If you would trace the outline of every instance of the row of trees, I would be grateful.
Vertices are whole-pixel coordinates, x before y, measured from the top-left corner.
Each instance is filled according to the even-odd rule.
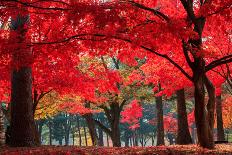
[[[230,21],[231,11],[231,0],[221,1],[200,0],[196,1],[189,0],[171,1],[146,1],[142,2],[132,1],[117,1],[104,2],[100,1],[88,2],[62,1],[31,1],[27,0],[17,1],[4,0],[0,2],[1,22],[2,27],[1,34],[0,54],[1,58],[1,91],[8,92],[8,96],[4,95],[0,97],[10,100],[11,113],[10,126],[10,146],[29,146],[40,145],[34,121],[34,115],[37,99],[51,88],[62,94],[74,94],[82,97],[82,103],[93,103],[104,110],[110,123],[110,130],[103,127],[105,131],[115,140],[114,145],[119,146],[121,142],[116,139],[119,135],[118,125],[120,113],[128,100],[119,100],[119,93],[123,88],[116,70],[103,67],[105,74],[95,69],[92,65],[88,68],[93,69],[94,74],[84,74],[76,68],[80,61],[80,57],[87,54],[100,57],[106,55],[115,57],[115,68],[117,69],[118,60],[132,66],[137,64],[136,58],[146,58],[146,64],[140,67],[143,72],[143,76],[133,76],[139,80],[144,79],[146,84],[152,83],[157,99],[157,109],[161,109],[162,96],[173,94],[177,91],[190,86],[194,87],[195,115],[198,139],[201,147],[214,148],[213,132],[216,95],[215,88],[219,88],[223,81],[217,73],[225,72],[230,75],[232,57],[230,49],[231,39]],[[162,128],[162,114],[160,110],[158,125],[158,137],[163,137]],[[107,97],[109,106],[99,106],[100,103],[105,103]],[[109,96],[99,98],[99,92]],[[179,108],[178,113],[184,110]],[[164,140],[158,139],[161,144]]]

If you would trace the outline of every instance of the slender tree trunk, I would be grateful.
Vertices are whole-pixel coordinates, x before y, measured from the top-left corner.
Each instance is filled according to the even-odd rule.
[[[107,145],[108,148],[109,146],[109,137],[107,133],[106,133]]]
[[[153,135],[151,139],[152,141],[152,146],[154,146],[154,139]]]
[[[42,142],[42,130],[44,123],[43,121],[38,121],[38,134],[40,142]]]
[[[138,136],[136,131],[135,129],[134,136],[134,145],[137,146],[138,146]]]
[[[104,146],[103,132],[103,131],[99,126],[98,128],[98,132],[99,136],[98,141],[99,139],[98,146]]]
[[[77,117],[77,126],[79,138],[79,146],[82,146],[82,140],[81,133],[80,124],[80,120],[78,116]]]
[[[177,135],[177,139],[176,143],[179,144],[191,144],[192,142],[191,136],[189,130],[187,115],[186,108],[185,98],[185,94],[184,89],[183,89],[176,91],[177,97],[177,105],[178,125]]]
[[[52,125],[50,119],[48,123],[49,131],[49,145],[52,145]]]
[[[126,128],[124,133],[125,143],[125,147],[128,147],[129,145],[129,137],[130,139],[128,132]]]
[[[70,130],[67,130],[65,136],[65,145],[69,145],[69,142]]]
[[[4,124],[4,117],[3,119],[4,114],[3,116],[2,106],[0,104],[0,146],[4,145],[5,141],[5,137]]]
[[[59,139],[59,145],[62,145],[62,139]]]
[[[160,97],[156,97],[156,102],[157,118],[157,145],[164,145],[164,132],[163,117],[163,107],[162,100],[162,96],[158,96]]]
[[[72,134],[73,146],[75,145],[75,130],[73,128]]]
[[[87,134],[86,130],[86,126],[84,125],[83,127],[84,131],[85,143],[86,146],[88,146]]]
[[[192,137],[193,144],[197,143],[196,142],[196,138],[195,127],[191,127]]]
[[[217,140],[220,141],[224,141],[225,139],[225,137],[223,125],[222,110],[222,104],[221,95],[220,95],[216,97],[216,106],[217,122]]]

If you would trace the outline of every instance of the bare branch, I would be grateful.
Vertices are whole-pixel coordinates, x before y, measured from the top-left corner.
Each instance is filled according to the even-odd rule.
[[[146,10],[151,12],[155,15],[159,17],[159,18],[168,22],[170,20],[168,16],[157,10],[152,8],[150,8],[142,4],[140,4],[131,0],[128,2],[130,3],[136,7],[140,8],[141,9]]]

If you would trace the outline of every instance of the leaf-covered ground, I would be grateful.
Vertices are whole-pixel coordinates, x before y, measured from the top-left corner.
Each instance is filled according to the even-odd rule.
[[[184,145],[163,146],[155,147],[156,146],[150,147],[123,147],[119,148],[107,147],[85,147],[63,146],[44,146],[31,148],[21,147],[23,148],[18,148],[0,147],[0,155],[26,155],[30,154],[35,155],[184,155],[188,154],[201,155],[205,154],[210,155],[217,155],[221,154],[226,155],[232,155],[232,144],[219,144],[221,145],[216,145],[216,149],[212,150],[204,149],[199,147],[195,145],[188,145],[182,146]]]

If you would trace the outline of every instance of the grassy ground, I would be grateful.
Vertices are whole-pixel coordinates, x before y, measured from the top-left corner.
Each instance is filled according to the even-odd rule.
[[[232,155],[232,144],[218,144],[220,145],[216,145],[216,149],[212,150],[204,149],[199,147],[195,145],[176,145],[170,146],[148,147],[123,147],[119,148],[107,147],[85,147],[63,146],[44,146],[31,148],[21,147],[23,148],[18,148],[0,147],[0,155],[29,155],[27,154],[36,155],[189,155],[187,154],[202,155],[206,154],[209,155],[217,155],[221,154],[228,155]]]

